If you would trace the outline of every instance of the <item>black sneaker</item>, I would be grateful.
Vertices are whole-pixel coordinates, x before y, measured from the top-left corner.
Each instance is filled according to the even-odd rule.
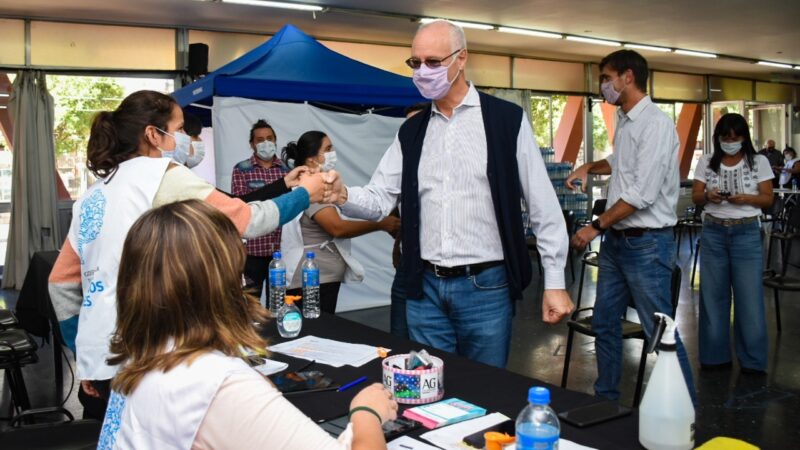
[[[729,362],[717,364],[705,364],[701,363],[701,369],[705,371],[715,371],[728,370],[732,368],[732,362],[729,361]]]

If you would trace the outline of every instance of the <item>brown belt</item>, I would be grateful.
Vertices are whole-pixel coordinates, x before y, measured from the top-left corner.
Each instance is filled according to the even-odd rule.
[[[439,266],[423,260],[423,264],[426,269],[434,273],[434,275],[440,278],[448,278],[465,276],[470,275],[476,275],[486,269],[504,264],[504,261],[493,261],[481,263],[451,267]]]
[[[705,221],[716,224],[728,227],[736,225],[741,225],[753,223],[759,221],[759,216],[755,216],[742,218],[732,219],[724,219],[718,218],[708,214],[705,214]]]

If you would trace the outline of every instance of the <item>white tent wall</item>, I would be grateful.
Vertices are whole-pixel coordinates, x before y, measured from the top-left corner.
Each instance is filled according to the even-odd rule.
[[[305,131],[316,130],[324,132],[331,138],[338,157],[337,168],[345,183],[354,186],[360,186],[367,183],[379,161],[392,142],[404,119],[387,117],[374,114],[359,115],[328,111],[307,104],[285,103],[226,97],[215,97],[212,118],[217,186],[224,190],[230,191],[231,175],[234,165],[252,154],[248,141],[250,127],[259,119],[266,119],[276,132],[279,151],[290,141],[296,141]],[[394,274],[391,258],[393,240],[386,232],[375,232],[352,240],[352,252],[365,268],[365,278],[363,284],[343,284],[339,296],[338,311],[343,311],[388,305],[390,301],[390,289]]]

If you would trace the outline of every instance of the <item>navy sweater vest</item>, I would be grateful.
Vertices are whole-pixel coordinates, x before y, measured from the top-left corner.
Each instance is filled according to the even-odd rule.
[[[516,157],[517,139],[521,124],[523,111],[519,106],[483,93],[479,93],[487,144],[487,176],[491,192],[496,219],[503,249],[505,266],[512,300],[522,298],[522,291],[530,282],[532,274],[532,265],[527,249],[521,217],[521,203],[522,194]],[[403,155],[402,186],[401,199],[402,209],[401,213],[403,266],[406,276],[405,284],[408,299],[423,299],[422,279],[423,267],[420,251],[420,212],[418,182],[418,170],[422,147],[431,113],[430,105],[425,110],[406,121],[401,127],[398,135]]]

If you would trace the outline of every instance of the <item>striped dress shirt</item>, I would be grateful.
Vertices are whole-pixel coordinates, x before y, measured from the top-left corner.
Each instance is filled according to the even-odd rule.
[[[421,258],[432,263],[448,267],[492,261],[504,260],[504,256],[487,175],[487,145],[479,95],[471,84],[468,93],[449,119],[433,105],[419,164],[420,230]],[[568,248],[568,240],[563,215],[526,115],[524,113],[517,140],[517,155],[520,181],[544,267],[546,289],[564,289],[564,270]],[[376,220],[388,215],[398,202],[402,176],[402,154],[400,142],[397,137],[382,158],[368,186],[348,188],[348,200],[341,210],[348,216]]]

